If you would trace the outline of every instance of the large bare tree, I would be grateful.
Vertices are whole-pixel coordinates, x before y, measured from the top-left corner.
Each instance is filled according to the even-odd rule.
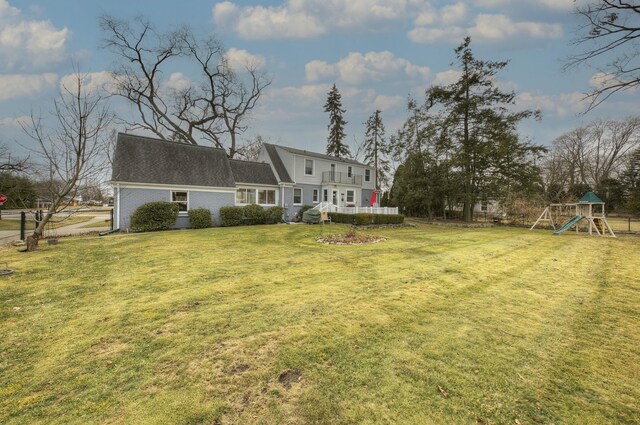
[[[81,188],[94,184],[98,184],[109,164],[105,159],[104,154],[108,136],[113,117],[105,103],[105,95],[98,90],[89,90],[87,86],[89,81],[87,75],[77,72],[71,78],[64,80],[60,88],[60,93],[54,101],[49,123],[46,119],[32,113],[28,122],[21,125],[23,130],[35,143],[34,160],[38,165],[43,178],[47,183],[50,205],[34,232],[27,239],[27,251],[36,249],[45,227],[55,214],[59,213],[69,206]]]
[[[629,153],[640,146],[640,117],[629,117],[621,120],[597,120],[563,134],[553,141],[553,149],[549,156],[548,167],[553,166],[555,182],[565,184],[569,187],[576,185],[586,185],[592,187],[596,187],[606,180],[617,177],[620,173]]]
[[[640,5],[637,0],[590,0],[586,2],[576,2],[575,10],[581,21],[574,44],[585,49],[569,57],[565,68],[569,69],[584,64],[590,66],[599,72],[594,77],[594,88],[587,96],[590,101],[589,110],[599,105],[615,93],[626,90],[630,90],[640,85]]]
[[[115,54],[118,60],[113,72],[116,85],[116,94],[132,102],[137,110],[137,119],[126,123],[131,128],[141,128],[153,132],[157,137],[194,144],[209,142],[215,146],[227,150],[229,157],[233,157],[242,150],[237,137],[247,129],[247,120],[265,89],[270,85],[271,81],[265,73],[260,72],[256,64],[248,63],[240,71],[229,62],[224,47],[212,36],[198,39],[189,27],[184,27],[165,33],[158,32],[152,24],[142,18],[136,18],[131,22],[120,20],[110,16],[102,16],[101,26],[106,36],[104,46]],[[176,64],[182,64],[184,68],[196,67],[201,75],[195,83],[183,76],[179,84],[171,84],[166,75],[169,69],[176,69]]]

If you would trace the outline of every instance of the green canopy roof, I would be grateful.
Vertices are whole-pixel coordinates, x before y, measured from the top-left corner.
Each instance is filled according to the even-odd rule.
[[[578,203],[593,203],[604,204],[604,201],[601,199],[594,193],[590,191],[591,192],[588,192],[584,195],[578,201]]]

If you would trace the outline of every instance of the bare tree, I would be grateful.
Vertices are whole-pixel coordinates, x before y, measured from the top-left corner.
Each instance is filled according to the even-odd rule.
[[[222,45],[213,37],[196,38],[188,26],[166,33],[159,33],[152,24],[141,18],[137,18],[131,23],[105,15],[101,19],[101,26],[106,36],[104,46],[116,55],[120,61],[113,72],[116,85],[116,93],[134,104],[138,113],[138,119],[125,123],[131,128],[142,128],[150,131],[160,138],[195,144],[206,141],[219,148],[226,149],[232,158],[241,150],[237,137],[247,129],[247,119],[271,81],[255,64],[247,63],[241,73],[230,65]],[[169,84],[164,74],[168,68],[175,65],[175,61],[184,61],[197,67],[201,77],[198,82],[192,82],[183,76],[179,84]]]
[[[607,179],[617,177],[626,160],[629,153],[640,145],[640,117],[630,117],[620,120],[597,120],[566,133],[557,138],[553,143],[553,148],[547,162],[549,177],[553,177],[554,183],[563,184],[569,187],[576,185],[586,185],[593,188],[598,186]]]
[[[569,69],[584,64],[590,66],[598,71],[595,77],[595,87],[586,97],[591,101],[588,110],[593,109],[617,92],[632,89],[640,85],[640,4],[635,0],[590,0],[585,4],[581,2],[576,2],[576,14],[581,18],[582,22],[577,30],[578,35],[574,41],[574,45],[585,46],[585,50],[569,57],[565,69]]]
[[[81,187],[96,183],[102,176],[109,162],[104,160],[104,146],[113,117],[104,103],[105,95],[97,91],[88,91],[86,86],[88,82],[86,75],[76,72],[72,83],[61,86],[59,96],[54,100],[51,115],[53,126],[47,127],[43,118],[32,113],[29,122],[22,125],[22,130],[37,144],[33,151],[39,160],[42,174],[46,176],[47,188],[50,198],[50,206],[35,230],[27,239],[27,251],[36,249],[45,227],[52,217],[70,205]]]
[[[27,168],[28,158],[22,158],[12,157],[11,151],[6,145],[2,144],[0,147],[0,172],[22,172]]]

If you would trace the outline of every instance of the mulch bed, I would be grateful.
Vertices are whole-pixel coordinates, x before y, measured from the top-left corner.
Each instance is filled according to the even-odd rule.
[[[340,234],[336,235],[325,235],[317,237],[316,240],[317,242],[326,244],[347,245],[356,245],[369,244],[381,242],[386,240],[386,238],[378,236],[363,234],[351,233],[351,232],[345,235]]]

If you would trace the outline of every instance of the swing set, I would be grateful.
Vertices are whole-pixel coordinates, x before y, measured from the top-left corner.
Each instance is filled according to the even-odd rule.
[[[607,236],[616,237],[605,217],[605,203],[597,195],[592,192],[588,192],[575,203],[557,204],[549,204],[529,230],[533,230],[539,222],[549,222],[554,231],[554,234],[558,235],[574,227],[575,227],[576,233],[580,233],[580,223],[586,220],[588,234],[592,236]],[[556,227],[562,218],[571,215],[560,227]]]

